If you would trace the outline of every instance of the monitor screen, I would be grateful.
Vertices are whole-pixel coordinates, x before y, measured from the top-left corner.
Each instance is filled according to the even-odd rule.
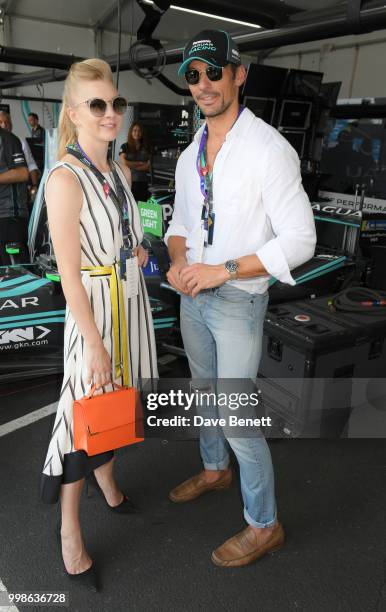
[[[192,141],[192,110],[190,106],[172,105],[145,103],[139,103],[134,106],[134,119],[140,123],[144,127],[149,142],[150,148],[154,150],[162,148],[184,148]]]
[[[283,68],[263,65],[259,65],[251,63],[248,68],[246,80],[242,92],[242,96],[253,96],[263,98],[275,98],[281,96],[284,91],[284,86],[288,72],[288,70]]]
[[[339,193],[354,194],[358,185],[366,184],[366,196],[386,199],[386,131],[384,127],[384,120],[368,119],[355,120],[345,119],[331,119],[325,132],[321,157],[320,169],[323,174],[321,189],[326,189]]]
[[[323,73],[304,70],[290,69],[288,77],[285,86],[285,95],[297,97],[316,98],[319,93],[323,76]]]

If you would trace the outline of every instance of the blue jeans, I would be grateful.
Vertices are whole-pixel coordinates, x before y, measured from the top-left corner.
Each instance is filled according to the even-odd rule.
[[[227,284],[217,288],[202,291],[194,298],[185,295],[181,296],[181,330],[193,380],[239,378],[256,378],[261,355],[264,318],[268,301],[268,294],[251,294]],[[254,437],[231,437],[227,431],[221,435],[214,436],[203,426],[200,436],[200,450],[205,470],[225,470],[229,464],[229,445],[234,452],[240,467],[241,490],[244,503],[244,517],[247,523],[256,527],[268,527],[275,523],[276,517],[276,506],[274,488],[274,475],[270,451],[265,439],[261,434]],[[206,406],[206,411],[210,410],[210,406]]]

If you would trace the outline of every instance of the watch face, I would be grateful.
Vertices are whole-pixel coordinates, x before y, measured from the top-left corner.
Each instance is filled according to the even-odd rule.
[[[225,266],[227,270],[231,273],[233,273],[237,272],[238,268],[238,266],[237,262],[233,260],[230,260],[226,262]]]

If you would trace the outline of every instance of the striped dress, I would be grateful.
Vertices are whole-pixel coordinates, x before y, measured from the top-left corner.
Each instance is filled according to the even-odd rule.
[[[41,497],[44,502],[53,503],[58,500],[61,484],[77,481],[89,474],[92,470],[110,460],[113,455],[113,451],[89,457],[82,451],[76,451],[74,447],[73,424],[73,400],[82,398],[90,388],[85,381],[84,340],[67,305],[64,333],[64,376],[53,429],[43,469],[41,481]],[[106,196],[100,183],[90,170],[65,162],[57,162],[50,174],[60,167],[65,167],[77,177],[83,193],[83,200],[80,217],[81,267],[117,266],[123,241],[120,216],[110,196]],[[133,385],[138,378],[158,378],[153,322],[143,275],[140,269],[138,295],[129,298],[126,281],[122,280],[125,309],[126,328],[128,336],[129,373]],[[112,361],[112,372],[116,383],[123,384],[122,376],[116,378],[114,373],[115,353],[112,308],[110,293],[110,276],[92,276],[90,272],[82,271],[82,283],[86,290],[97,327]],[[125,177],[118,164],[115,165],[126,194],[134,247],[141,243],[143,235],[138,209]],[[106,178],[116,193],[113,174],[105,173]],[[95,393],[104,393],[112,390],[112,386],[108,385]]]

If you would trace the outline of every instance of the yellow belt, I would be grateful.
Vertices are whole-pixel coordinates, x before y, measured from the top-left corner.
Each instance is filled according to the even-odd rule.
[[[124,385],[129,387],[130,383],[128,349],[128,337],[126,325],[122,283],[119,273],[117,271],[118,263],[111,266],[100,266],[102,267],[87,266],[81,267],[81,271],[88,271],[92,277],[103,276],[110,276],[110,292],[112,312],[114,343],[114,366],[115,378],[122,376]]]

